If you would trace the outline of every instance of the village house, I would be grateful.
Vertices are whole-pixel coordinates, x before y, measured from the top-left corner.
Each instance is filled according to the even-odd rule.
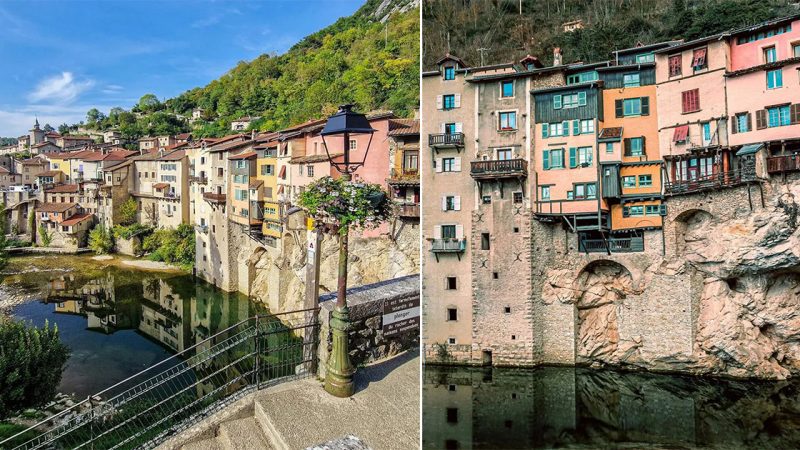
[[[255,121],[260,119],[260,116],[246,116],[233,120],[231,123],[231,131],[245,131],[250,127],[251,123]]]
[[[50,247],[74,249],[85,247],[87,242],[89,230],[93,224],[94,215],[83,212],[79,205],[75,203],[49,203],[45,202],[36,206],[36,222],[38,231],[36,235],[38,245],[44,245],[46,236],[50,238]]]
[[[420,157],[420,141],[419,137],[420,127],[419,119],[391,119],[388,133],[389,143],[390,173],[387,182],[391,197],[397,205],[397,214],[401,219],[419,223],[420,215],[420,186],[419,179]]]
[[[122,220],[121,213],[121,205],[131,197],[130,193],[134,185],[134,171],[135,167],[132,159],[127,159],[122,161],[115,161],[102,168],[98,185],[96,214],[99,221],[108,228],[121,224]]]
[[[56,144],[50,141],[45,141],[31,146],[30,147],[31,154],[36,155],[45,155],[59,152],[63,149]]]
[[[158,144],[158,138],[154,137],[143,137],[138,140],[139,148],[140,151],[147,152],[151,151],[157,148]]]
[[[39,173],[49,170],[49,164],[46,160],[39,158],[30,158],[23,160],[19,160],[15,162],[15,172],[21,175],[20,183],[25,186],[38,189],[37,181],[37,177]]]
[[[0,190],[7,190],[11,186],[20,184],[21,176],[20,174],[12,173],[8,168],[4,167],[0,167]]]
[[[134,165],[134,186],[131,195],[138,201],[138,222],[160,228],[174,228],[183,223],[188,223],[189,217],[189,183],[188,160],[185,150],[177,150],[172,152],[166,152],[161,151],[150,153],[132,158]]]
[[[276,247],[279,240],[282,236],[283,227],[282,218],[283,204],[278,200],[277,167],[277,155],[279,143],[277,139],[277,134],[272,134],[262,143],[256,145],[253,149],[257,154],[257,162],[256,179],[262,183],[261,187],[263,202],[263,222],[262,226],[263,242],[270,247]]]

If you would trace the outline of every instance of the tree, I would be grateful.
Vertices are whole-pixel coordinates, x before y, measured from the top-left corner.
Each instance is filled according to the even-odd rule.
[[[114,243],[112,234],[101,222],[91,230],[89,234],[89,242],[87,246],[97,254],[105,254],[110,253],[113,249]]]
[[[63,135],[69,133],[70,129],[70,127],[68,124],[64,123],[62,123],[58,128],[58,132]]]
[[[43,225],[40,224],[38,228],[38,233],[41,238],[42,244],[45,247],[49,247],[52,241],[52,236]]]
[[[56,326],[50,327],[46,321],[43,328],[32,327],[24,323],[6,319],[0,319],[0,420],[23,409],[40,407],[51,401],[55,395],[62,376],[62,372],[69,357],[69,349],[62,343]]]
[[[91,108],[87,113],[86,117],[88,125],[95,125],[105,119],[105,115],[96,108]]]
[[[50,132],[54,131],[54,128],[48,123],[46,123],[43,128],[44,131],[46,132]]]
[[[145,112],[153,112],[159,109],[161,105],[158,99],[154,94],[149,93],[142,96],[136,106],[140,111]]]
[[[6,237],[7,227],[7,222],[5,212],[5,204],[0,202],[0,269],[4,268],[7,263],[8,259],[6,249],[8,246],[8,241]]]
[[[120,205],[120,217],[121,225],[127,226],[133,224],[136,220],[136,216],[138,212],[138,204],[134,198],[130,198]]]

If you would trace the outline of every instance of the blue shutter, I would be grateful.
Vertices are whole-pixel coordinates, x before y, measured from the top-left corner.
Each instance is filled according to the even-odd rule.
[[[569,122],[567,121],[563,121],[562,124],[562,130],[563,136],[569,136]]]
[[[585,106],[587,103],[586,96],[586,92],[579,92],[578,95],[578,102],[579,106]]]
[[[626,206],[625,206],[621,209],[623,209],[623,217],[626,218],[630,216],[630,208]]]
[[[545,170],[549,170],[550,168],[550,151],[548,150],[544,150],[543,155],[543,169]]]
[[[562,95],[558,94],[553,96],[553,108],[556,109],[561,109],[562,107]]]
[[[574,168],[577,167],[577,151],[575,147],[570,147],[569,150],[569,162],[570,168]]]
[[[542,126],[542,138],[548,138],[549,136],[549,124],[547,123],[543,123]]]
[[[574,120],[573,123],[573,135],[575,135],[576,136],[581,134],[581,127],[580,120]]]

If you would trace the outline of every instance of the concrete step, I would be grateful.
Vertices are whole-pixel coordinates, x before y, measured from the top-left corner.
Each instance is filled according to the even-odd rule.
[[[180,450],[225,450],[225,448],[218,438],[213,438],[209,439],[205,439],[188,443],[180,447]]]
[[[255,417],[251,416],[244,418],[238,419],[221,423],[219,429],[218,439],[224,446],[225,450],[276,450],[262,428],[259,421]]]

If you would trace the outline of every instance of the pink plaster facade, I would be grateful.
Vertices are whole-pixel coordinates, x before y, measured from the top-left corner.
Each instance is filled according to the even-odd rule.
[[[784,32],[748,42],[739,43],[738,37],[746,37],[746,34],[732,37],[730,41],[730,71],[736,71],[760,65],[766,63],[765,56],[765,49],[771,47],[775,47],[777,60],[783,60],[796,57],[794,47],[800,44],[800,19],[792,21],[789,25],[789,31]],[[757,34],[775,32],[779,26],[783,32],[786,28],[784,25],[780,25],[762,29],[754,33]]]

